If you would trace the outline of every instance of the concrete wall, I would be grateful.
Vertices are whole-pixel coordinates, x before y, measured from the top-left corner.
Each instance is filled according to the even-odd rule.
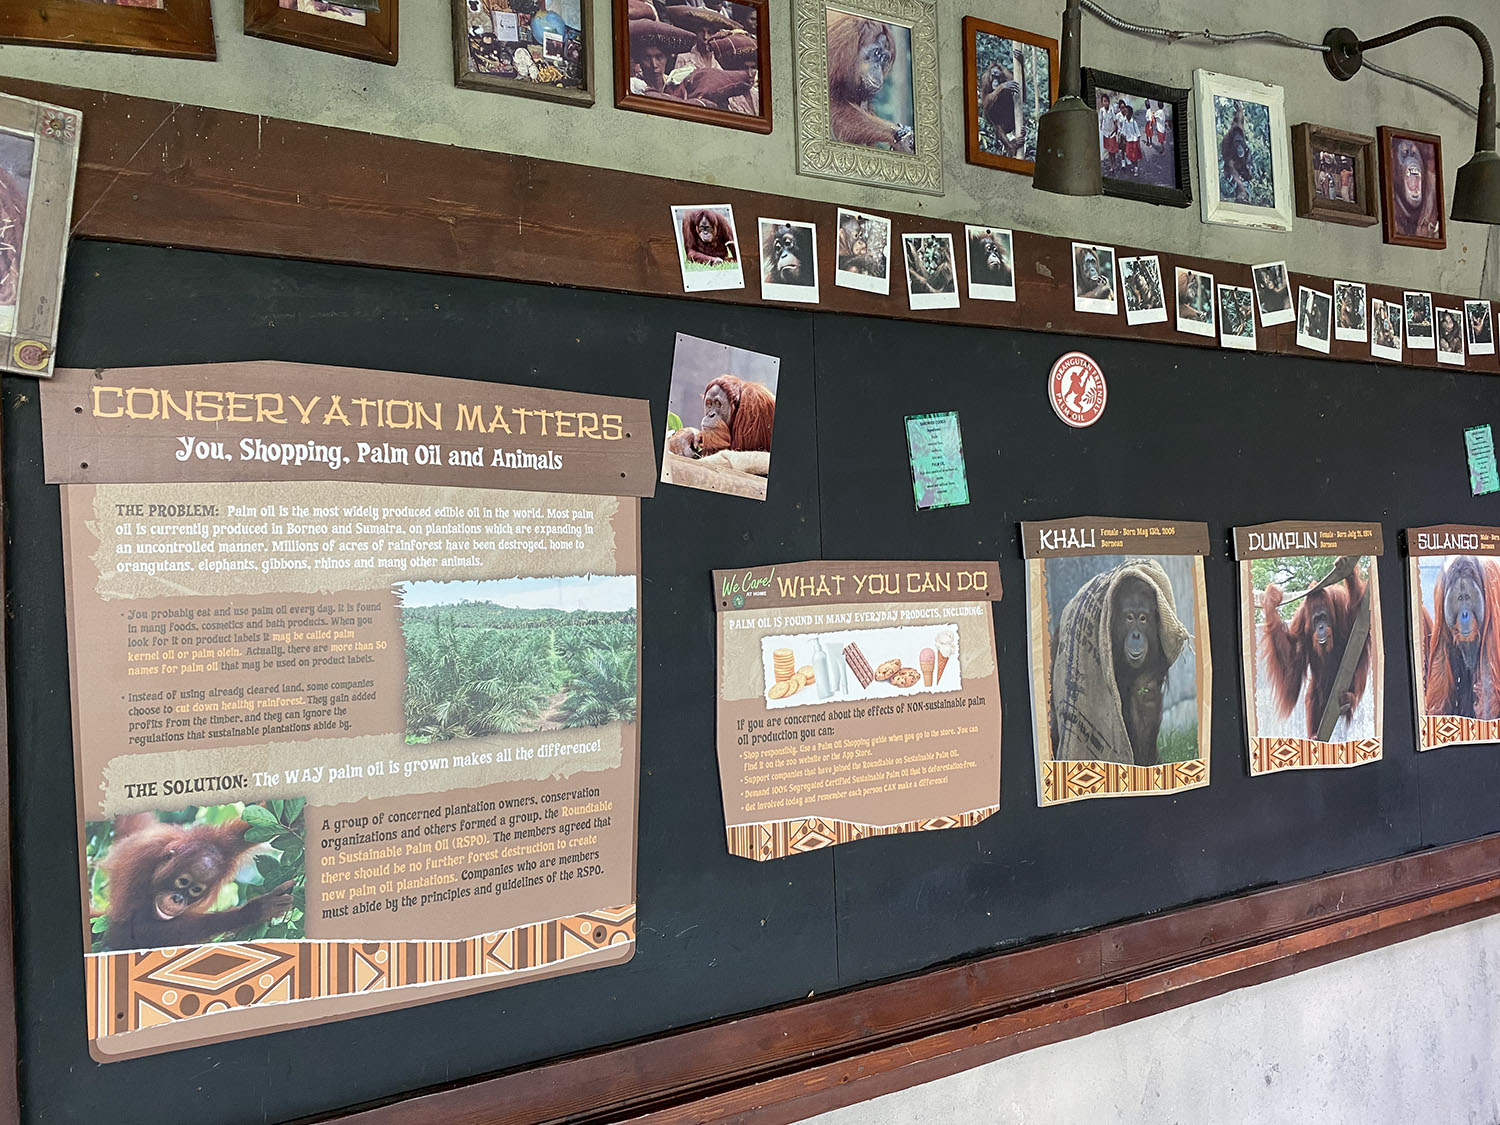
[[[809,1119],[809,1125],[1096,1125],[1100,1123],[1241,1122],[1335,1125],[1407,1125],[1412,1122],[1500,1122],[1500,1014],[1494,998],[1500,985],[1500,918],[1489,918],[1070,1041],[1033,1050],[927,1084]]]
[[[243,36],[242,0],[212,0],[220,61],[206,63],[12,46],[0,47],[0,74],[56,82],[485,149],[492,149],[856,205],[907,211],[1248,262],[1287,258],[1293,269],[1470,294],[1500,295],[1496,281],[1482,282],[1489,228],[1454,223],[1446,252],[1383,247],[1379,231],[1300,220],[1291,234],[1260,233],[1200,224],[1197,205],[1183,211],[1112,199],[1077,200],[1036,192],[1023,177],[964,163],[960,18],[971,14],[1056,37],[1060,26],[1059,0],[938,0],[947,191],[941,198],[834,183],[795,174],[789,0],[772,0],[774,132],[766,137],[613,109],[608,0],[593,0],[599,103],[587,110],[454,87],[449,0],[405,0],[401,9],[400,64],[396,69]],[[1400,124],[1444,135],[1448,177],[1472,152],[1473,120],[1428,93],[1365,72],[1343,85],[1329,78],[1316,55],[1260,43],[1230,47],[1168,46],[1122,34],[1085,15],[1084,64],[1168,84],[1190,86],[1194,67],[1268,80],[1285,86],[1288,124],[1310,121],[1372,134],[1378,124]],[[1491,0],[1451,0],[1416,11],[1404,0],[1265,0],[1253,5],[1172,0],[1105,0],[1104,6],[1139,22],[1231,32],[1271,27],[1313,42],[1337,22],[1371,37],[1433,9],[1468,16],[1500,41],[1500,12]],[[1473,45],[1458,32],[1438,30],[1380,51],[1379,62],[1448,85],[1471,103],[1477,98],[1480,65]]]

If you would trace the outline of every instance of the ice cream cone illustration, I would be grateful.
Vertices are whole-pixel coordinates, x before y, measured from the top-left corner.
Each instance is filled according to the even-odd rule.
[[[923,648],[919,655],[919,662],[924,686],[929,687],[933,686],[934,678],[935,654],[932,648]]]
[[[932,682],[941,683],[944,671],[955,650],[955,637],[951,631],[945,630],[936,634],[935,645],[937,650],[936,669]]]

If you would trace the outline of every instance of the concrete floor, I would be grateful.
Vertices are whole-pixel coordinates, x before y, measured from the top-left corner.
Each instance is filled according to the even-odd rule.
[[[1500,918],[1495,916],[1067,1042],[1041,1048],[934,1082],[808,1119],[820,1125],[997,1125],[1008,1123],[1103,1125],[1116,1122],[1187,1123],[1395,1124],[1500,1123]]]

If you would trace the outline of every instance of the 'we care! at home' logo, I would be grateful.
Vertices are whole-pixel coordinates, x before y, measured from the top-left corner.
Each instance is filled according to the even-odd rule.
[[[725,577],[722,586],[722,596],[726,603],[737,609],[745,607],[747,597],[762,597],[767,595],[774,578],[775,570],[773,566],[764,576],[757,576],[748,570],[742,575]]]

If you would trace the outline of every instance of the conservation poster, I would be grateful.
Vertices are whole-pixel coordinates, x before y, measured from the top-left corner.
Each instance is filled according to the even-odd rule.
[[[1382,758],[1384,659],[1376,559],[1383,553],[1383,536],[1379,523],[1286,521],[1234,529],[1233,539],[1240,572],[1240,616],[1243,682],[1251,775],[1290,769],[1354,767]]]
[[[94,1058],[105,1061],[373,1012],[623,962],[634,952],[638,725],[639,496],[652,493],[654,462],[647,402],[416,375],[280,363],[61,372],[41,390],[47,479],[61,486],[81,862],[88,1033]]]
[[[1203,561],[1209,543],[1206,523],[1078,517],[1021,524],[1027,577],[1029,643],[1039,805],[1048,805],[1092,798],[1168,793],[1208,784],[1211,705],[1211,669]]]
[[[748,859],[768,860],[874,836],[974,825],[999,808],[1001,711],[991,603],[1001,598],[1000,572],[995,562],[870,562],[803,562],[712,573],[718,628],[719,689],[717,739],[729,852]]]
[[[1419,751],[1448,745],[1500,742],[1500,528],[1449,524],[1406,530],[1414,696]]]

